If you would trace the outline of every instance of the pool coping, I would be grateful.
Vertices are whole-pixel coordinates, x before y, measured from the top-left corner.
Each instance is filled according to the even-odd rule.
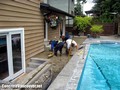
[[[88,52],[90,44],[104,43],[108,42],[106,43],[112,43],[110,42],[115,43],[119,43],[120,45],[120,41],[116,40],[97,40],[88,42],[86,41],[90,39],[88,39],[83,42],[84,48],[75,53],[74,55],[63,69],[56,78],[53,82],[49,87],[47,90],[76,90],[77,88],[77,86],[79,82],[80,76],[81,78],[82,71],[84,67],[85,62]],[[84,60],[83,58],[84,56]]]

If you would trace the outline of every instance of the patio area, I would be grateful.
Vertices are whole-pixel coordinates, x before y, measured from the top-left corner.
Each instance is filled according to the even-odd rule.
[[[85,61],[88,51],[89,47],[91,43],[100,43],[100,41],[107,41],[120,42],[120,37],[118,36],[101,36],[100,38],[92,39],[94,38],[89,38],[84,41],[83,44],[83,45],[86,47],[82,49],[75,53],[74,55],[63,69],[59,74],[57,77],[49,87],[48,90],[75,90],[77,89],[77,85],[79,81],[82,71],[82,70],[84,66]]]

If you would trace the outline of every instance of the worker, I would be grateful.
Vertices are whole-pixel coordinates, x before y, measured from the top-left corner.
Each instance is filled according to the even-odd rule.
[[[66,30],[65,35],[66,36],[62,35],[62,40],[65,41],[70,38],[70,36],[68,32]]]
[[[59,41],[55,47],[54,50],[54,55],[58,56],[57,55],[57,51],[60,51],[60,57],[62,54],[62,49],[64,45],[64,42],[63,41]]]
[[[71,39],[67,39],[66,42],[66,53],[67,55],[71,55],[72,53],[71,52],[73,47],[76,47],[76,52],[78,49],[78,45],[75,41]]]
[[[57,45],[58,41],[56,40],[50,40],[49,43],[51,45],[51,49],[49,49],[53,52],[55,46]]]

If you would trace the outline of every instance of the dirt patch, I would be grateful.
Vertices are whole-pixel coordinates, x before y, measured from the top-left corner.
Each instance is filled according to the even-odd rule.
[[[66,64],[67,64],[71,57],[66,56],[65,49],[66,48],[63,48],[63,52],[61,57],[59,53],[58,52],[58,56],[54,56],[50,58],[49,57],[50,61],[51,65],[52,63],[53,77],[53,81],[60,72]],[[48,55],[50,52],[47,48],[44,52],[37,55],[34,57],[37,57],[40,58],[38,57],[43,58],[47,58],[48,60]],[[77,45],[81,45],[86,38],[85,36],[81,37],[76,37],[72,38],[79,44]]]

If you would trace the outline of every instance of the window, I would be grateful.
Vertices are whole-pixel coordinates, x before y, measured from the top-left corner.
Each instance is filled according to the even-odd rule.
[[[13,79],[25,71],[25,55],[24,51],[25,53],[24,48],[24,29],[22,28],[18,28],[16,29],[1,29],[0,32],[0,80],[5,80],[9,81],[9,80]]]

